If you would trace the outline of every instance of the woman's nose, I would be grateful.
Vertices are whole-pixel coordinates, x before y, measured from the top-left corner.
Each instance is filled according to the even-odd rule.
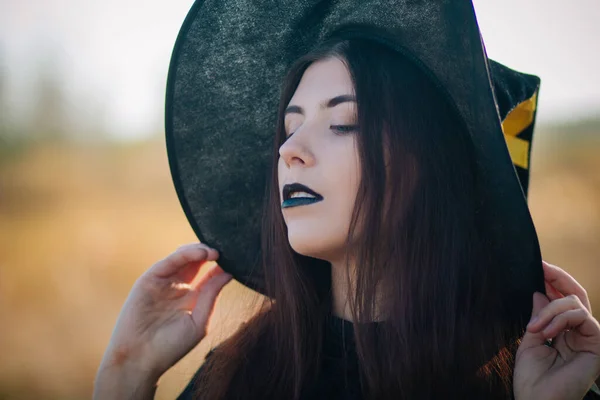
[[[287,139],[279,148],[279,155],[289,169],[293,165],[308,167],[314,165],[315,161],[315,157],[309,146],[305,139],[298,136],[297,132]]]

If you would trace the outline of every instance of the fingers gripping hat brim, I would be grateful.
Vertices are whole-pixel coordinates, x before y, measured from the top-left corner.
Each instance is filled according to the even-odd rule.
[[[500,121],[528,100],[535,105],[539,81],[536,77],[517,73],[487,59],[471,3],[467,1],[436,1],[418,2],[396,1],[287,1],[197,0],[186,19],[174,47],[168,78],[166,104],[166,138],[170,166],[176,190],[188,220],[199,238],[220,251],[219,264],[243,284],[264,293],[260,258],[260,232],[262,205],[270,163],[272,140],[276,123],[280,86],[287,70],[295,60],[332,34],[368,38],[387,44],[412,59],[426,71],[451,100],[466,123],[474,145],[476,161],[485,184],[480,200],[482,216],[492,228],[489,239],[506,268],[516,309],[527,319],[533,290],[544,291],[539,245],[524,195],[527,187],[530,147],[526,149],[526,159],[518,178],[505,137],[530,143],[536,107],[530,109],[532,120],[518,132],[503,127]]]

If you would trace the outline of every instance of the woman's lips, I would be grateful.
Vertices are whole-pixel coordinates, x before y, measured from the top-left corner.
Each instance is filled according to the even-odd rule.
[[[290,184],[284,184],[282,192],[282,196],[284,200],[282,203],[282,208],[287,208],[300,206],[312,204],[323,200],[322,196],[307,186],[299,183],[294,183]]]

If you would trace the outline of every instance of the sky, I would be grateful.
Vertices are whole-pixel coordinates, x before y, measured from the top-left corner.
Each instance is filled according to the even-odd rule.
[[[115,139],[132,140],[144,138],[162,128],[165,85],[171,51],[181,25],[192,4],[193,0],[150,1],[134,0],[0,0],[0,73],[6,74],[9,93],[9,105],[16,115],[23,114],[34,100],[31,90],[40,62],[49,63],[64,80],[64,89],[68,97],[68,108],[75,118],[101,118]],[[518,70],[540,76],[542,80],[537,120],[540,124],[579,118],[600,113],[600,0],[474,0],[474,5],[489,57]]]

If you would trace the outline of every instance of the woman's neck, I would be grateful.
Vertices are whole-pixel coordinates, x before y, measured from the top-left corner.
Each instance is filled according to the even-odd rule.
[[[332,309],[331,311],[334,316],[350,321],[353,321],[353,319],[348,301],[350,291],[354,285],[350,282],[348,280],[346,268],[348,267],[345,262],[340,262],[338,263],[331,263],[331,292],[332,300],[331,305]]]
[[[349,296],[353,294],[356,286],[355,281],[355,264],[344,261],[340,262],[331,262],[331,313],[335,316],[351,322],[354,320],[349,302]],[[379,314],[379,310],[376,310],[376,315],[368,322],[375,321],[381,321],[385,319]],[[347,268],[350,268],[350,276],[348,276]],[[382,304],[379,300],[378,303]]]

